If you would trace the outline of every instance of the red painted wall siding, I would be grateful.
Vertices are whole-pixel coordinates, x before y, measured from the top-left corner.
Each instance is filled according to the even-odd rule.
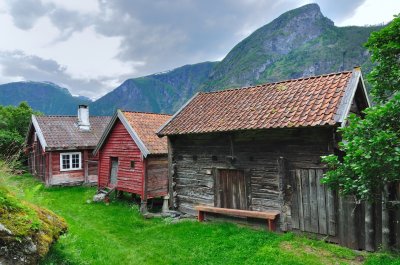
[[[144,165],[140,150],[131,137],[128,132],[120,121],[117,121],[99,152],[99,179],[98,183],[99,187],[104,187],[109,184],[110,164],[111,157],[118,157],[119,165],[118,164],[117,182],[116,189],[142,195],[142,177]],[[131,169],[130,164],[131,160],[135,161],[135,168]]]
[[[52,165],[51,173],[52,173],[48,181],[50,185],[74,184],[78,184],[85,181],[85,174],[84,170],[86,162],[85,161],[85,152],[91,153],[93,150],[68,150],[64,151],[51,151],[51,159],[49,151],[47,155],[49,160],[51,160],[51,167]],[[61,168],[60,161],[60,153],[68,153],[70,152],[81,152],[81,161],[82,169],[78,170],[74,170],[62,171],[59,169]]]

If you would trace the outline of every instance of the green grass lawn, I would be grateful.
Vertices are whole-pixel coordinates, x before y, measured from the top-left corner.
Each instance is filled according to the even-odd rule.
[[[356,253],[351,250],[320,241],[307,239],[290,234],[277,234],[238,226],[234,224],[218,222],[200,223],[193,221],[185,221],[173,224],[166,219],[155,218],[151,219],[145,219],[140,216],[137,205],[124,201],[112,201],[108,206],[103,203],[89,203],[95,192],[95,188],[78,187],[47,188],[28,175],[3,177],[7,185],[19,197],[47,208],[65,218],[69,226],[69,232],[60,238],[54,246],[42,264],[225,264],[363,264],[400,264],[400,259],[387,254],[376,254]]]

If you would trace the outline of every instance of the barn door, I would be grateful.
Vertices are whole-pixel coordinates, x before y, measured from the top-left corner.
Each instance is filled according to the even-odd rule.
[[[319,182],[323,175],[323,169],[297,169],[291,171],[291,179],[292,193],[291,204],[292,228],[307,232],[311,232],[321,234],[335,236],[337,232],[336,223],[336,218],[335,214],[336,210],[335,199],[335,193]]]
[[[110,186],[115,186],[117,182],[118,164],[118,158],[116,157],[111,157],[111,162],[110,179]]]
[[[246,183],[244,171],[240,170],[220,169],[216,175],[216,194],[215,203],[217,207],[235,209],[247,209]]]

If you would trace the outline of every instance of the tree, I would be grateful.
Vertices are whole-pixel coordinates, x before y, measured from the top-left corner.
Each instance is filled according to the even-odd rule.
[[[368,79],[372,86],[371,92],[375,99],[377,101],[381,103],[387,100],[392,95],[400,90],[400,17],[396,15],[393,21],[380,31],[373,32],[365,45],[371,53],[371,61],[377,64],[369,74]]]
[[[352,114],[348,120],[349,125],[340,130],[344,141],[339,144],[340,149],[346,153],[342,159],[335,155],[323,157],[323,161],[327,163],[330,169],[325,175],[322,181],[327,184],[333,189],[340,190],[342,194],[355,196],[359,200],[364,200],[373,201],[380,197],[385,184],[400,180],[400,92],[385,104],[376,106],[365,110],[365,118],[363,119]]]
[[[353,195],[359,200],[374,202],[382,200],[382,247],[386,250],[389,246],[389,234],[390,230],[389,219],[389,188],[391,184],[400,180],[400,45],[400,17],[396,16],[394,20],[387,26],[378,32],[372,33],[366,45],[371,54],[372,61],[377,64],[369,75],[368,80],[373,86],[371,91],[377,102],[377,106],[364,110],[366,118],[362,119],[353,115],[349,117],[347,127],[341,129],[343,141],[338,145],[345,155],[341,158],[335,155],[323,157],[323,161],[328,164],[328,171],[323,178],[322,182],[339,191],[343,195]],[[371,232],[371,206],[366,203],[366,242],[371,242],[370,239],[374,236]]]
[[[0,106],[0,159],[6,159],[6,160],[18,158],[23,148],[25,136],[26,136],[32,113],[33,114],[40,114],[35,112],[34,112],[26,102],[21,102],[19,106],[16,107],[12,106]]]

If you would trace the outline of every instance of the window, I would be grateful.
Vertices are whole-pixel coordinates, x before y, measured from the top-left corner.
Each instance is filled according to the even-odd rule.
[[[131,169],[134,169],[135,167],[135,161],[131,160],[133,161],[130,161],[130,165]]]
[[[81,153],[79,152],[75,152],[77,153],[61,153],[60,156],[60,170],[62,171],[73,170],[77,170],[81,169]]]

